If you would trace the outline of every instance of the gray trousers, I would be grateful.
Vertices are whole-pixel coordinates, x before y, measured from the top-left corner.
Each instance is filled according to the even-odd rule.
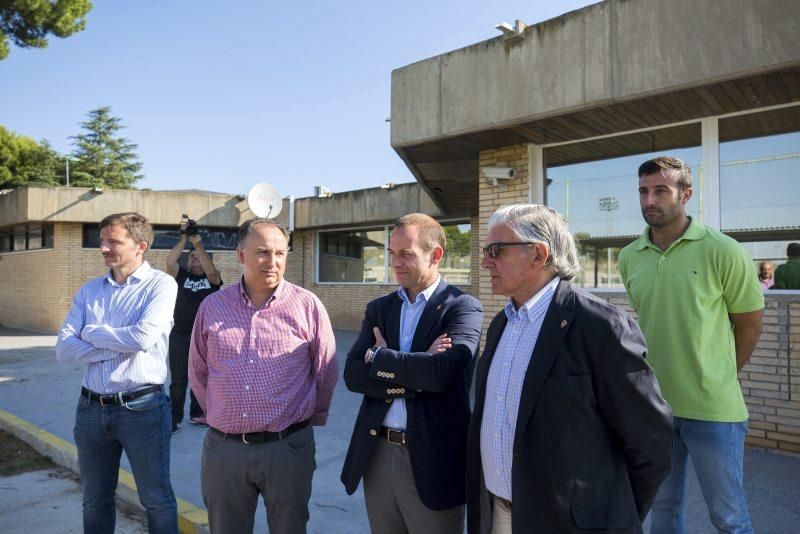
[[[390,444],[384,439],[379,439],[364,477],[364,489],[367,512],[372,534],[462,534],[464,526],[464,505],[442,511],[431,510],[421,502],[416,488],[407,447],[402,445]]]
[[[262,496],[266,509],[267,523],[271,534],[298,534],[306,532],[306,524],[309,518],[308,505],[311,493],[313,473],[316,467],[314,433],[310,425],[279,441],[250,445],[223,435],[211,429],[207,432],[204,440],[201,464],[201,488],[204,503],[208,511],[210,531],[214,534],[233,534],[252,533],[258,496]]]

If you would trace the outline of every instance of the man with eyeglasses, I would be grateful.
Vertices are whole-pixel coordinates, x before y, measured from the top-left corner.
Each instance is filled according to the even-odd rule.
[[[504,309],[495,316],[488,329],[485,348],[476,368],[475,405],[468,434],[467,461],[468,529],[470,534],[526,532],[568,532],[590,530],[638,533],[660,483],[670,468],[671,412],[647,363],[644,338],[635,321],[622,310],[569,284],[579,269],[575,244],[562,217],[543,205],[519,204],[500,207],[490,218],[482,266],[489,271],[492,292],[510,297]]]

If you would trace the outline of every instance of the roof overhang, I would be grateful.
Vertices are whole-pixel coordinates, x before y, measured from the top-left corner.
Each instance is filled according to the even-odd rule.
[[[472,205],[480,151],[525,143],[541,145],[569,142],[800,101],[800,12],[793,1],[741,2],[735,10],[713,0],[699,0],[677,8],[671,0],[609,0],[527,28],[523,39],[510,46],[500,37],[394,70],[392,77],[392,146],[427,192],[446,213],[462,213]],[[627,145],[618,138],[598,139],[593,146],[560,151],[563,162],[548,158],[548,166],[634,153],[642,140],[631,137]],[[697,144],[691,128],[672,130],[658,147],[665,149]]]

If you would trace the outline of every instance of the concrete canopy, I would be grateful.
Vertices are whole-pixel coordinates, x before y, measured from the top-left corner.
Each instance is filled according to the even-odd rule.
[[[545,144],[566,142],[800,101],[800,11],[795,0],[768,0],[756,3],[747,0],[676,2],[669,0],[608,0],[526,28],[522,41],[508,45],[499,37],[399,68],[392,73],[391,144],[432,198],[449,215],[469,214],[478,173],[479,151],[524,143]],[[693,130],[687,127],[682,134],[675,130],[663,148],[687,146]],[[594,160],[606,147],[610,156],[627,150],[610,140],[595,147]],[[566,162],[586,161],[573,154]]]

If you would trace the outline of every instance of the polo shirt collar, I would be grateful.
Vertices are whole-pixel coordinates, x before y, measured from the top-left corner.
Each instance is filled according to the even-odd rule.
[[[703,238],[707,232],[706,228],[694,218],[690,216],[690,223],[683,235],[676,239],[670,247],[671,248],[681,241],[686,240],[699,240]],[[649,247],[660,250],[654,245],[650,239],[650,233],[651,227],[647,225],[640,237],[635,242],[635,249],[639,251]]]
[[[127,285],[132,283],[141,281],[150,276],[152,269],[148,262],[145,260],[134,272],[130,274],[125,284],[118,284],[113,276],[113,272],[110,268],[106,275],[106,281],[115,286]]]

